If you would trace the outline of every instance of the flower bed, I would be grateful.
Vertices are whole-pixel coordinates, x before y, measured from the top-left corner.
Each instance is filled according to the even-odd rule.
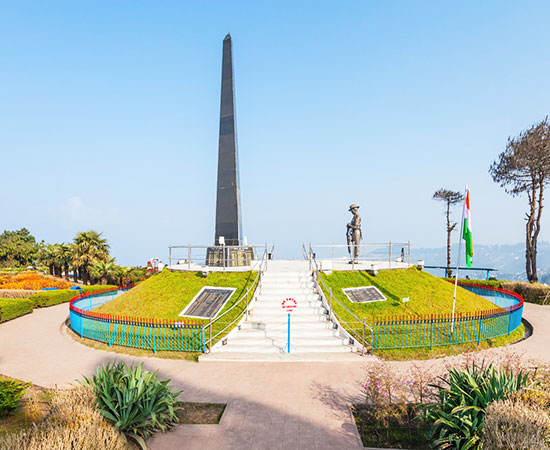
[[[4,273],[0,274],[0,289],[23,290],[40,290],[44,288],[50,288],[67,289],[75,284],[63,280],[45,277],[35,272],[24,272],[22,273]]]

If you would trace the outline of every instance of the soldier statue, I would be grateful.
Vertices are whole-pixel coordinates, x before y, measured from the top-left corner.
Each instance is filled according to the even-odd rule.
[[[350,263],[357,263],[359,255],[360,249],[360,242],[362,237],[361,224],[361,218],[358,213],[359,205],[353,204],[349,206],[349,210],[353,215],[351,222],[347,224],[347,230],[346,234],[347,238],[348,251],[350,255]],[[353,257],[352,254],[351,247],[353,247]]]

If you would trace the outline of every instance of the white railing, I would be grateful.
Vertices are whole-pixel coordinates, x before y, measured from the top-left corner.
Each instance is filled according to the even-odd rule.
[[[258,262],[256,255],[266,253],[266,262],[273,258],[274,250],[274,246],[269,247],[267,243],[262,245],[221,246],[209,245],[169,245],[169,266],[176,269],[199,270],[204,267],[216,267],[224,269],[239,267],[249,267],[252,269]]]
[[[385,243],[364,243],[354,246],[351,242],[349,245],[343,244],[309,244],[309,250],[302,244],[302,252],[304,259],[310,260],[315,257],[318,260],[327,260],[340,261],[349,260],[353,267],[356,262],[368,261],[369,262],[382,262],[387,263],[390,269],[394,263],[406,263],[410,265],[411,257],[411,242],[394,242],[390,241]],[[359,255],[357,259],[353,258],[355,247],[359,247]]]

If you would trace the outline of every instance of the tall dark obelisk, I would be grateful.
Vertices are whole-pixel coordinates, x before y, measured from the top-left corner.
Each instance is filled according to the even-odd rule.
[[[229,33],[223,40],[222,74],[220,116],[218,162],[217,191],[216,212],[215,245],[219,245],[219,238],[223,235],[226,246],[238,246],[242,244],[242,228],[237,146],[235,119],[234,92],[232,49],[232,41]]]

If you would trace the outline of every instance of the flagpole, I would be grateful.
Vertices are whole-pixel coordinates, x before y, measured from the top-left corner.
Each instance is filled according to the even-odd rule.
[[[451,335],[452,337],[454,327],[455,313],[456,300],[459,269],[460,261],[461,249],[461,245],[463,238],[464,216],[466,204],[466,197],[469,187],[465,186],[464,198],[464,202],[462,216],[460,233],[459,238],[459,244],[458,251],[457,264],[455,276],[455,280],[454,293],[452,314],[451,331]]]

